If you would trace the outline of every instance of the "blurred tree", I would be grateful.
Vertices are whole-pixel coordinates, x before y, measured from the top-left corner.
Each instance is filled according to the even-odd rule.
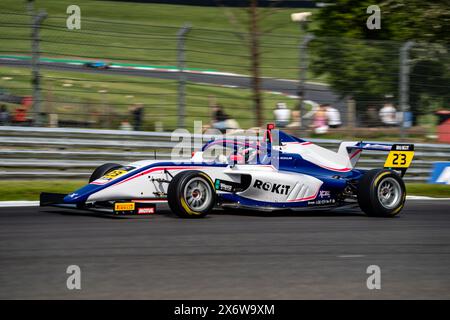
[[[388,29],[383,31],[387,31],[390,38],[397,40],[413,39],[417,41],[426,41],[431,43],[450,44],[450,0],[435,0],[431,1],[413,0],[385,0],[380,5],[384,19],[382,27]]]
[[[278,6],[286,0],[275,0],[269,1],[269,5],[265,2],[266,9],[263,13],[260,9],[260,1],[256,0],[248,0],[240,2],[240,6],[246,6],[243,10],[244,15],[240,16],[225,6],[223,0],[215,0],[217,5],[223,7],[226,15],[232,25],[236,26],[235,34],[237,38],[243,41],[243,44],[247,45],[249,49],[249,58],[252,83],[252,87],[254,107],[256,122],[256,126],[260,127],[264,126],[263,105],[263,97],[261,87],[261,55],[260,44],[262,36],[275,30],[278,26],[272,26],[267,29],[262,27],[263,21],[278,10]],[[243,33],[238,31],[243,29]]]
[[[385,0],[378,4],[381,10],[381,29],[370,30],[365,24],[370,15],[365,11],[374,2],[370,0],[337,0],[332,4],[324,7],[314,17],[317,26],[313,31],[318,39],[311,44],[314,51],[312,69],[317,75],[327,75],[329,82],[336,91],[342,95],[351,95],[357,102],[357,109],[362,110],[375,101],[382,102],[386,94],[398,94],[399,47],[407,40],[413,40],[419,44],[412,51],[413,64],[411,70],[411,106],[414,114],[419,115],[428,112],[431,101],[443,103],[449,97],[448,90],[450,86],[449,56],[450,32],[450,2],[446,0],[429,2],[420,0]],[[427,47],[433,43],[433,49]]]

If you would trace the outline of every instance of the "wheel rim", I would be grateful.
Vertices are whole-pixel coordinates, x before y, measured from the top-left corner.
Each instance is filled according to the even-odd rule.
[[[378,198],[382,206],[387,209],[392,209],[396,207],[399,203],[401,199],[401,195],[402,191],[400,185],[398,181],[391,177],[386,177],[388,178],[383,179],[379,185],[377,191]]]
[[[207,183],[203,179],[199,178],[195,178],[190,180],[185,187],[184,192],[184,197],[188,206],[195,211],[201,211],[207,208],[209,204],[211,197],[211,191]]]

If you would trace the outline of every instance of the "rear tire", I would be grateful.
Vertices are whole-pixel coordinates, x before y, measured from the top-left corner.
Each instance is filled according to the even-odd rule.
[[[89,178],[89,183],[96,180],[100,178],[106,174],[121,167],[122,167],[122,165],[115,163],[106,163],[96,168]]]
[[[383,217],[393,217],[400,213],[404,205],[406,197],[406,190],[405,185],[401,177],[394,171],[383,169],[373,169],[365,173],[359,182],[357,195],[359,206],[368,216]]]
[[[171,181],[168,187],[167,196],[170,209],[177,215],[182,218],[201,218],[206,216],[210,212],[211,212],[216,203],[216,196],[214,186],[209,176],[202,172],[191,170],[178,173]]]

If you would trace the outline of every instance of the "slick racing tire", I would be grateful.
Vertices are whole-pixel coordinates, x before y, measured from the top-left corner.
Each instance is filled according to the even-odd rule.
[[[96,168],[89,178],[89,183],[98,179],[108,173],[121,167],[122,167],[122,165],[115,163],[106,163]]]
[[[182,218],[201,218],[206,216],[213,208],[216,203],[216,195],[213,183],[208,175],[202,172],[190,170],[179,173],[172,179],[168,187],[167,197],[170,209],[177,215]]]
[[[382,169],[374,169],[366,172],[359,182],[357,195],[359,206],[368,216],[383,217],[392,217],[397,215],[402,209],[404,205],[406,197],[406,192],[405,185],[401,177],[394,171]]]

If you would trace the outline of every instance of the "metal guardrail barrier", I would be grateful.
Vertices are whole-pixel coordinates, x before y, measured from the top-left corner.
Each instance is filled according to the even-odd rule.
[[[51,128],[15,127],[5,127],[0,127],[0,176],[7,179],[20,178],[37,178],[41,179],[60,178],[87,178],[96,166],[106,162],[126,163],[146,159],[168,159],[171,155],[171,149],[180,141],[171,141],[171,132],[137,132],[133,131]],[[432,164],[436,161],[445,161],[450,159],[450,145],[416,143],[415,148],[415,159],[405,178],[406,181],[425,182],[429,177]],[[367,169],[379,167],[383,165],[386,156],[385,152],[367,152],[362,155],[357,168]],[[341,141],[328,139],[307,139],[310,141],[331,149],[336,149]],[[204,140],[209,140],[215,136],[203,136]],[[193,139],[199,139],[200,135],[193,135]]]

